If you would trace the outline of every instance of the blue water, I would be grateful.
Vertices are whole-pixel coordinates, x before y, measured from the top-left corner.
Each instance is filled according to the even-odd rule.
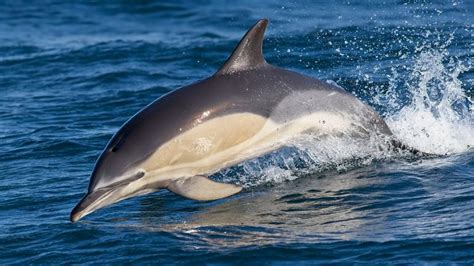
[[[470,1],[339,1],[335,3],[308,1],[172,1],[166,2],[136,1],[121,2],[89,1],[66,3],[62,1],[2,1],[0,12],[0,264],[141,263],[256,263],[288,264],[293,263],[474,263],[474,124],[472,102],[474,83],[474,3]],[[248,27],[263,17],[271,19],[263,50],[270,63],[340,85],[379,111],[402,141],[423,151],[444,155],[434,158],[410,157],[382,154],[342,142],[314,143],[309,139],[293,144],[288,148],[217,173],[214,177],[242,184],[246,191],[231,198],[205,203],[191,201],[165,191],[130,199],[94,213],[75,224],[69,223],[69,212],[85,193],[95,160],[112,135],[130,116],[161,95],[212,74],[224,61]]]

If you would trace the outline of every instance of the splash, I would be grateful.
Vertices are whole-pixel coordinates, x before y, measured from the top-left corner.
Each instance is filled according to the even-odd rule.
[[[357,139],[346,137],[317,136],[309,134],[303,134],[294,139],[284,148],[258,158],[246,161],[234,167],[219,172],[215,177],[225,182],[236,182],[245,187],[252,187],[256,186],[277,184],[296,179],[303,176],[314,176],[323,175],[328,172],[344,172],[365,165],[369,165],[381,159],[397,158],[403,154],[391,152],[388,146],[384,140],[377,136],[373,136],[367,139]]]
[[[437,154],[449,154],[462,152],[467,150],[474,145],[474,138],[472,101],[463,90],[459,75],[470,68],[453,57],[450,57],[446,48],[437,49],[429,48],[422,48],[410,72],[409,77],[405,84],[407,88],[405,92],[409,95],[402,95],[397,91],[396,80],[399,76],[395,70],[390,82],[390,87],[385,102],[388,106],[388,110],[396,110],[387,114],[386,121],[394,133],[402,142],[425,152]],[[410,103],[404,106],[400,104],[402,97],[408,97]]]

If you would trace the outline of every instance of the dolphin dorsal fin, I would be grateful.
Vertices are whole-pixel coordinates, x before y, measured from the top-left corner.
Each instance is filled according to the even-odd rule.
[[[263,56],[262,49],[264,34],[268,23],[268,19],[261,19],[253,26],[252,26],[241,40],[231,55],[220,69],[216,73],[216,75],[228,74],[243,70],[254,69],[263,66],[267,64]]]

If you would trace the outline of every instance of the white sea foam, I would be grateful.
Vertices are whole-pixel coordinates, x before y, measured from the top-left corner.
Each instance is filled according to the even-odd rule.
[[[410,103],[402,107],[399,111],[389,114],[386,120],[396,136],[405,143],[420,150],[431,153],[442,154],[459,153],[467,150],[474,145],[473,114],[472,101],[466,94],[458,75],[471,67],[449,56],[447,49],[440,50],[425,49],[418,55],[407,82],[409,90]],[[395,110],[401,101],[395,97],[399,94],[394,92],[397,88],[391,87],[388,94],[389,99],[388,104],[392,104]]]
[[[383,140],[377,138],[358,140],[347,137],[330,137],[326,136],[322,138],[312,135],[302,135],[295,139],[285,148],[259,158],[247,161],[235,167],[220,172],[221,177],[226,182],[235,182],[236,176],[239,184],[245,187],[259,186],[265,184],[276,184],[295,179],[302,176],[311,175],[328,171],[345,171],[359,166],[372,164],[376,160],[401,155],[389,151],[388,147]]]

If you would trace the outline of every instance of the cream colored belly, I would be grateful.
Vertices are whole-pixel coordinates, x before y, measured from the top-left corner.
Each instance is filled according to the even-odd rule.
[[[176,178],[185,176],[206,175],[248,159],[257,157],[265,153],[276,149],[284,145],[286,141],[309,129],[313,129],[317,133],[326,134],[330,132],[338,132],[343,131],[350,127],[350,122],[337,115],[324,112],[319,112],[281,124],[274,123],[270,120],[258,115],[250,113],[233,114],[213,119],[200,124],[174,138],[162,146],[147,160],[140,166],[154,182],[161,179]]]

